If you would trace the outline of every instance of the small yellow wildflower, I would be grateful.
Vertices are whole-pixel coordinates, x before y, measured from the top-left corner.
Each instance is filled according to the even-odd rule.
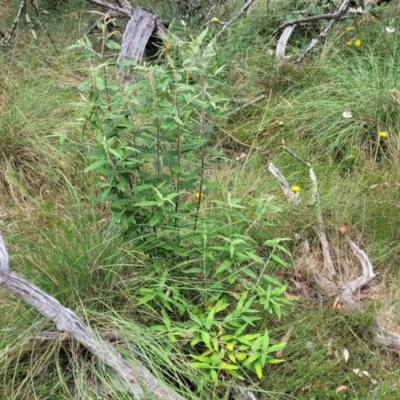
[[[204,195],[200,192],[196,192],[195,197],[198,198],[202,197]]]
[[[355,47],[360,47],[361,45],[361,40],[359,39],[357,39],[354,44]]]
[[[354,27],[350,26],[349,26],[344,29],[347,31],[355,30],[354,29]]]
[[[347,42],[346,45],[348,46],[352,46],[353,44],[353,40],[351,40]]]
[[[214,16],[212,21],[216,23],[220,22],[219,18],[215,17]]]
[[[379,137],[382,138],[387,138],[388,134],[386,131],[380,131],[379,133]]]
[[[293,185],[292,187],[291,185],[291,189],[293,192],[297,192],[300,191],[300,187],[297,185]]]

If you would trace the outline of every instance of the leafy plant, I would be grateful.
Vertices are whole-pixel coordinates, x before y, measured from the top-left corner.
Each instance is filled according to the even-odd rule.
[[[225,98],[218,94],[219,83],[216,77],[222,69],[213,66],[214,49],[210,45],[202,47],[202,43],[207,34],[207,29],[191,43],[185,44],[182,49],[183,59],[168,57],[166,65],[135,66],[133,70],[140,80],[122,87],[112,82],[104,72],[106,65],[102,64],[94,69],[92,81],[80,85],[86,101],[83,110],[84,129],[81,142],[89,149],[86,156],[91,163],[85,170],[99,173],[100,201],[109,203],[113,214],[112,224],[122,224],[124,236],[143,239],[137,249],[165,261],[166,268],[158,274],[154,282],[139,288],[137,307],[147,309],[161,317],[163,325],[153,324],[152,329],[168,335],[172,347],[183,339],[187,341],[185,351],[190,357],[192,366],[206,370],[207,377],[216,380],[221,372],[241,379],[244,370],[253,372],[261,379],[263,366],[282,361],[271,357],[271,353],[284,347],[285,343],[274,344],[270,339],[268,329],[257,325],[265,310],[281,318],[281,305],[291,303],[283,295],[287,287],[265,273],[275,264],[288,266],[276,253],[285,249],[277,240],[260,242],[256,238],[271,225],[266,218],[268,212],[278,210],[268,199],[246,199],[247,204],[228,193],[223,200],[223,193],[205,175],[205,166],[209,155],[219,154],[208,145],[215,120],[223,119]],[[193,283],[190,288],[180,288],[175,282],[189,277]],[[211,209],[205,212],[199,208],[204,198],[210,198]],[[88,54],[95,54],[87,42],[81,42]],[[257,254],[261,246],[269,255],[265,258]],[[167,268],[172,261],[177,267]]]

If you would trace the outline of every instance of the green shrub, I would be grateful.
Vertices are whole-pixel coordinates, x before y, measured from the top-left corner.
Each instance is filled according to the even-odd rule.
[[[213,65],[215,51],[211,45],[201,45],[207,34],[207,30],[192,42],[184,45],[181,50],[182,58],[167,57],[165,65],[132,66],[130,62],[123,62],[123,66],[131,66],[138,81],[124,86],[114,83],[107,73],[108,65],[103,63],[94,69],[92,81],[84,83],[81,88],[85,101],[82,105],[84,125],[81,143],[88,149],[86,156],[91,163],[85,170],[99,173],[100,201],[110,203],[113,225],[122,227],[124,236],[138,243],[137,250],[152,256],[155,261],[161,259],[164,270],[158,274],[153,283],[144,285],[138,292],[138,307],[153,315],[148,322],[156,332],[167,333],[172,345],[180,338],[188,338],[182,344],[192,361],[191,366],[206,369],[205,379],[217,380],[220,372],[242,378],[244,369],[253,372],[261,379],[263,366],[282,361],[271,357],[271,353],[286,345],[270,340],[263,316],[266,312],[281,318],[281,306],[291,302],[283,296],[287,287],[266,273],[273,265],[288,266],[276,252],[287,252],[278,239],[259,243],[253,237],[260,237],[260,229],[270,225],[265,219],[266,212],[278,209],[264,199],[246,199],[246,206],[229,194],[224,202],[218,199],[219,190],[204,173],[208,159],[221,154],[209,145],[215,121],[223,120],[226,100],[218,94],[220,83],[217,78],[222,69]],[[81,43],[91,55],[95,54],[88,40]],[[190,279],[193,285],[180,288],[177,283]],[[263,258],[257,254],[261,245],[269,257]],[[210,206],[209,210],[201,209],[206,198]]]

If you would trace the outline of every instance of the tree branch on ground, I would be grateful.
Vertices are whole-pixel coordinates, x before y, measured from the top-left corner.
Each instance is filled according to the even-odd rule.
[[[81,344],[108,366],[112,368],[126,386],[128,390],[138,397],[145,396],[145,394],[150,393],[153,399],[166,400],[184,400],[184,398],[161,382],[155,377],[136,360],[133,366],[126,360],[114,349],[110,343],[99,337],[95,337],[92,332],[73,311],[61,305],[57,300],[26,280],[10,270],[9,265],[9,257],[2,237],[0,234],[0,285],[7,290],[13,295],[20,298],[30,305],[37,309],[41,314],[53,321],[59,331],[67,333]]]

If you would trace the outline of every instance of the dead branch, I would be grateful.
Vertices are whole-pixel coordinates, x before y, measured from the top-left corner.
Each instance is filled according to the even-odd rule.
[[[344,0],[337,10],[333,15],[327,26],[323,28],[318,36],[311,41],[309,45],[297,59],[294,64],[299,64],[303,61],[306,56],[313,48],[317,46],[321,39],[326,38],[327,34],[333,25],[337,22],[345,15],[348,10],[350,6],[351,0]]]
[[[281,25],[277,28],[276,28],[272,34],[272,36],[275,36],[286,28],[292,25],[296,26],[301,24],[320,20],[325,19],[331,19],[334,17],[334,13],[330,13],[328,14],[323,14],[312,16],[299,18],[295,20],[287,22]]]
[[[395,352],[400,356],[400,334],[396,333],[397,332],[392,332],[382,327],[379,323],[375,322],[374,327],[375,339],[378,345],[385,347],[388,350]]]
[[[291,24],[291,25],[286,26],[279,39],[278,42],[276,50],[276,58],[281,58],[285,56],[286,46],[289,39],[292,33],[296,26],[295,24]]]
[[[6,47],[9,43],[14,33],[19,21],[21,17],[26,11],[26,0],[21,0],[20,6],[16,16],[14,19],[10,29],[4,33],[4,36],[0,43],[2,47]]]
[[[132,13],[133,13],[134,9],[129,3],[125,2],[123,7],[117,6],[115,5],[102,0],[87,0],[87,1],[100,6],[103,7],[107,8],[107,9],[119,12],[119,13],[124,15],[127,17],[131,17]],[[118,3],[121,5],[121,2]]]
[[[333,261],[330,253],[329,244],[326,235],[322,215],[318,191],[318,184],[317,179],[312,167],[311,163],[301,158],[285,146],[284,150],[301,162],[309,168],[309,173],[312,184],[312,197],[310,205],[315,206],[316,213],[317,219],[317,232],[321,245],[324,258],[324,269],[328,272],[328,277],[332,280],[336,273]]]
[[[0,285],[15,296],[20,298],[30,305],[36,308],[40,313],[54,322],[58,330],[69,334],[103,362],[114,370],[131,392],[138,397],[145,396],[145,393],[150,393],[153,399],[157,399],[184,400],[181,396],[173,390],[167,387],[159,381],[146,369],[136,361],[133,366],[127,361],[106,341],[98,337],[95,337],[91,331],[73,311],[63,306],[54,298],[20,276],[10,271],[8,254],[3,240],[0,234]]]
[[[285,196],[289,202],[292,202],[297,203],[298,201],[298,193],[292,192],[291,188],[286,179],[280,171],[273,163],[269,163],[268,168],[269,172],[277,179],[280,185]]]
[[[254,1],[255,0],[247,0],[247,1],[242,7],[229,21],[225,23],[219,32],[214,36],[213,40],[214,40],[223,33],[226,28],[228,27],[240,17],[243,13],[247,11]]]
[[[359,260],[362,266],[362,273],[360,276],[343,286],[339,287],[338,292],[342,303],[347,309],[352,310],[357,310],[359,307],[354,299],[353,294],[358,290],[365,285],[375,277],[375,275],[373,271],[373,267],[368,257],[365,252],[358,247],[352,240],[348,239],[348,243],[354,254]]]
[[[263,95],[260,95],[246,102],[240,106],[228,112],[226,115],[229,117],[237,113],[251,105],[252,105],[265,98],[267,96]]]

